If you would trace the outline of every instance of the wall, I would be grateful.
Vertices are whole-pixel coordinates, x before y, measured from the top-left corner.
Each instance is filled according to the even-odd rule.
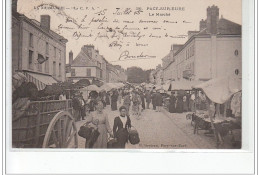
[[[194,67],[195,80],[204,79],[210,79],[211,77],[211,42],[210,38],[196,38],[195,41],[195,54],[194,61],[195,69]]]
[[[18,68],[19,64],[19,40],[20,32],[19,27],[20,29],[19,21],[15,18],[13,16],[12,21],[12,75],[16,70],[20,69]]]
[[[237,69],[239,70],[239,74],[241,77],[242,73],[242,64],[241,41],[241,37],[227,37],[223,38],[217,38],[217,75],[215,76],[219,77],[229,75],[235,75],[235,70]],[[238,52],[238,55],[235,55],[235,50],[239,51]]]
[[[75,69],[75,77],[87,77],[87,68],[91,69],[91,77],[96,77],[96,73],[97,75],[96,71],[96,67],[86,67],[88,66],[80,67],[73,66],[70,68]]]
[[[46,74],[51,75],[55,78],[61,81],[65,81],[65,70],[66,50],[66,46],[58,41],[51,38],[35,27],[25,21],[23,21],[22,42],[22,69]],[[38,70],[38,61],[37,63],[38,54],[42,54],[45,58],[49,56],[49,61],[44,63],[40,66],[42,66],[42,71]],[[34,64],[32,69],[29,69],[29,50],[33,50],[33,60]],[[29,46],[29,42],[30,34],[31,32],[33,35],[33,47]],[[53,68],[53,64],[54,60],[56,63],[56,74],[54,77]],[[46,53],[46,42],[48,42],[49,48],[49,53]],[[45,69],[46,63],[49,63],[49,71],[45,71]],[[61,74],[59,77],[59,64],[61,64]],[[56,57],[55,54],[54,47],[56,47]]]

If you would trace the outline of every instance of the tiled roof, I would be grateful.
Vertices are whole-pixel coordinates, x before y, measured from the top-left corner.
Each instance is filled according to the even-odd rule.
[[[52,37],[54,37],[54,38],[59,40],[60,41],[65,42],[63,41],[67,42],[67,39],[62,36],[51,30],[47,31],[41,28],[43,27],[40,26],[40,22],[34,19],[31,19],[22,14],[21,14],[17,12],[12,12],[12,16],[19,20],[21,19],[19,18],[22,18],[28,21],[43,31],[48,34]]]
[[[228,34],[241,34],[241,25],[238,24],[223,18],[221,18],[218,23],[218,30],[217,28],[218,34],[222,34],[226,35],[226,34],[230,35]]]
[[[96,66],[94,61],[83,51],[85,50],[81,50],[77,56],[72,62],[72,66]]]

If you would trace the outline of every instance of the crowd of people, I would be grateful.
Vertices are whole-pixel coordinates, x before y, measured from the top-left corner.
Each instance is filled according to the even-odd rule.
[[[168,106],[170,114],[171,113],[177,113],[190,112],[195,112],[195,109],[199,109],[203,110],[206,109],[206,95],[201,92],[199,93],[197,97],[195,97],[195,93],[193,92],[188,92],[190,93],[184,92],[180,93],[176,92],[171,92],[171,94],[169,98],[169,106]]]
[[[106,91],[98,92],[93,91],[89,93],[88,97],[83,97],[83,93],[78,92],[74,95],[72,99],[73,115],[76,121],[85,120],[88,125],[93,128],[93,131],[98,130],[99,134],[94,137],[90,139],[86,139],[86,148],[106,148],[109,138],[115,138],[117,141],[117,148],[125,148],[125,145],[128,141],[128,131],[131,127],[130,115],[139,119],[142,117],[142,112],[147,109],[150,109],[150,105],[152,104],[151,110],[155,110],[156,112],[160,112],[163,105],[163,99],[162,95],[159,90],[151,89],[153,90],[147,90],[141,87],[125,87],[118,89],[113,89],[107,92]],[[108,117],[104,109],[110,105],[111,111],[115,111],[118,110],[118,104],[119,106],[119,116],[115,117],[114,120],[113,128],[111,129],[109,124]]]

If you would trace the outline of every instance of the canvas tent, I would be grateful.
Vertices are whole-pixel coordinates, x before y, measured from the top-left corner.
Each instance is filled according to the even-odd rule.
[[[227,77],[229,76],[225,77],[219,78],[209,80],[209,81],[196,85],[192,86],[194,87],[192,88],[204,90],[203,91],[210,100],[216,103],[221,104],[225,103],[228,99],[230,99],[232,95],[242,90],[242,82],[241,78],[231,77]]]
[[[167,80],[163,85],[162,88],[163,86],[163,90],[168,91],[169,91],[171,83],[171,80]]]
[[[99,88],[106,91],[109,91],[113,89],[115,87],[113,86],[112,86],[107,83],[103,85]]]
[[[192,81],[184,80],[182,81],[173,81],[170,83],[170,87],[168,89],[172,91],[181,90],[192,90],[192,87],[199,84],[203,83],[203,81]]]
[[[98,86],[94,85],[90,85],[86,87],[85,87],[79,90],[82,91],[95,91],[100,92],[101,90]]]

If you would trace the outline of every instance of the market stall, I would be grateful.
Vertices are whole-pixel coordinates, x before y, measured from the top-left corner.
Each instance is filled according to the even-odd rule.
[[[176,104],[171,104],[170,106],[170,99],[169,97],[165,99],[164,100],[164,106],[166,109],[166,110],[170,111],[169,107],[172,106],[171,108],[171,112],[174,113],[179,113],[191,111],[190,102],[191,93],[192,89],[192,86],[202,83],[202,81],[193,81],[184,80],[180,81],[165,81],[167,82],[163,85],[163,89],[167,92],[168,96],[169,94],[170,96],[172,91],[175,95],[176,100],[175,101]],[[173,107],[174,106],[176,107]]]
[[[197,104],[195,112],[192,116],[192,120],[194,121],[194,134],[198,132],[199,129],[203,130],[207,130],[215,136],[217,145],[218,147],[224,144],[225,136],[231,136],[233,146],[237,147],[241,146],[241,109],[242,87],[242,83],[240,78],[232,77],[224,77],[213,79],[208,81],[197,85],[193,87],[196,92],[196,99],[199,98],[199,94],[205,94],[207,101],[207,106],[206,110],[197,109]]]

